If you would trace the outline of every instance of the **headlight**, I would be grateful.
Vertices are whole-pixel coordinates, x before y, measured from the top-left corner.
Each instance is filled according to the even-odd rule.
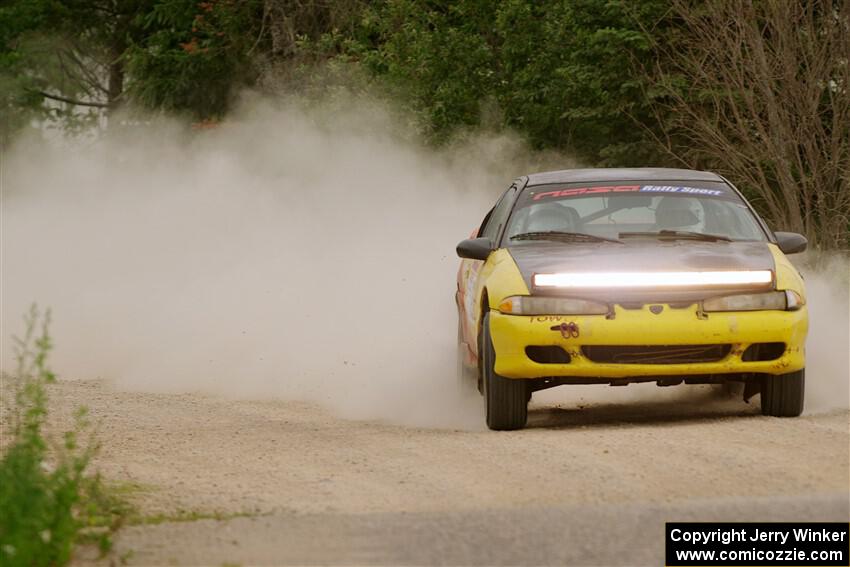
[[[706,299],[703,303],[703,310],[707,312],[774,310],[796,310],[806,303],[797,292],[790,290],[765,293],[737,295]]]
[[[499,308],[501,313],[517,315],[584,315],[607,314],[609,309],[607,304],[593,301],[573,298],[564,298],[529,296],[513,296],[505,299],[500,303]]]

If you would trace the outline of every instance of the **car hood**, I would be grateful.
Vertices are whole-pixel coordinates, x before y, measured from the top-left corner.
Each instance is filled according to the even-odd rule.
[[[680,240],[668,241],[637,238],[625,240],[624,244],[610,243],[564,243],[541,241],[510,245],[508,249],[529,289],[533,294],[532,276],[536,273],[571,272],[706,271],[747,270],[775,270],[774,258],[766,242],[696,242],[692,240]],[[749,286],[726,287],[720,292],[715,288],[678,290],[624,289],[569,290],[569,295],[621,303],[634,302],[692,302],[709,296],[753,289]],[[559,291],[546,290],[547,296]]]

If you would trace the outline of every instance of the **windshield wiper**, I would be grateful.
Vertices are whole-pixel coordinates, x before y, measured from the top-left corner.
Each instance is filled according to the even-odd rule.
[[[657,232],[623,232],[619,233],[619,238],[628,237],[658,237],[678,239],[689,239],[716,242],[717,241],[732,242],[731,238],[721,235],[710,234],[690,231],[666,230],[662,230]]]
[[[530,232],[518,234],[509,238],[512,240],[548,240],[566,242],[610,242],[623,244],[620,240],[596,236],[591,234],[574,232],[552,231],[540,231],[536,232]]]

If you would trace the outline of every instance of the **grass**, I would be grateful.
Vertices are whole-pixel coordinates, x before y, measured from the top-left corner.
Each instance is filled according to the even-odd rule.
[[[124,522],[131,510],[120,490],[111,490],[99,476],[90,472],[90,464],[99,447],[91,433],[85,409],[77,410],[74,428],[55,439],[44,432],[48,411],[47,386],[57,380],[47,362],[53,344],[49,333],[50,313],[41,313],[34,305],[25,317],[25,332],[22,338],[15,337],[17,371],[9,378],[15,392],[4,401],[3,433],[11,432],[11,442],[4,442],[0,458],[0,564],[11,567],[22,566],[63,565],[70,561],[76,543],[96,543],[103,554],[112,548],[112,535]]]
[[[144,485],[136,482],[108,483],[101,482],[99,491],[90,499],[92,506],[89,517],[88,532],[97,533],[108,527],[114,527],[117,520],[123,526],[152,525],[175,522],[191,522],[201,520],[215,520],[220,521],[243,517],[257,517],[260,513],[247,511],[235,512],[188,510],[177,509],[177,511],[164,513],[143,514],[132,502],[141,495],[156,490],[155,486]]]
[[[202,520],[212,520],[221,521],[246,517],[257,517],[261,515],[255,512],[211,512],[189,511],[180,511],[176,513],[166,514],[157,514],[131,517],[127,522],[128,525],[154,525],[173,522],[190,522]]]

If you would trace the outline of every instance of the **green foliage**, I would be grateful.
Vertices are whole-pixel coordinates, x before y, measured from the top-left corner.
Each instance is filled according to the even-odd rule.
[[[646,129],[654,125],[645,93],[650,85],[640,65],[651,66],[653,43],[663,36],[665,2],[658,0],[565,0],[542,3],[523,0],[432,2],[421,0],[387,0],[366,12],[358,44],[349,47],[348,54],[357,58],[373,73],[389,82],[422,117],[429,132],[440,140],[460,126],[492,126],[492,101],[502,122],[526,134],[535,146],[564,148],[576,152],[590,162],[608,165],[630,165],[656,160],[655,145]],[[655,26],[655,38],[646,30]]]
[[[130,47],[126,55],[128,69],[131,79],[129,90],[134,100],[149,108],[189,113],[196,118],[208,118],[222,115],[228,109],[234,88],[251,83],[256,78],[257,70],[249,56],[259,39],[259,28],[262,23],[262,4],[261,0],[230,1],[158,0],[149,12],[140,16],[144,37]]]
[[[496,4],[487,2],[447,2],[429,3],[404,0],[385,3],[371,10],[363,20],[370,45],[361,45],[358,50],[366,67],[373,73],[386,79],[419,114],[427,131],[439,140],[459,126],[474,126],[480,122],[480,102],[496,90],[500,78],[496,71],[498,62],[493,33],[488,33]]]
[[[0,75],[10,81],[8,105],[58,109],[56,105],[45,105],[37,93],[48,91],[70,97],[105,100],[110,108],[121,102],[132,102],[150,109],[186,113],[196,119],[216,118],[227,112],[236,89],[256,84],[262,73],[278,73],[291,83],[299,83],[308,74],[298,69],[330,59],[359,66],[393,91],[419,118],[423,131],[436,141],[446,140],[459,128],[510,126],[527,135],[534,146],[566,149],[595,164],[626,165],[657,161],[651,130],[658,127],[650,113],[647,93],[652,87],[642,66],[652,66],[653,44],[665,39],[667,1],[655,0],[561,0],[542,3],[529,0],[384,0],[370,3],[348,0],[330,5],[272,0],[66,0],[12,0],[0,13],[0,37],[8,57],[0,60]],[[74,55],[97,76],[110,76],[107,85],[89,85],[84,70],[50,67],[49,61]],[[34,58],[33,53],[49,53],[51,57]],[[80,115],[78,106],[64,118]]]
[[[12,424],[13,443],[4,449],[0,463],[0,564],[12,566],[62,565],[70,560],[74,545],[83,529],[89,526],[106,525],[106,529],[94,538],[105,552],[111,545],[109,535],[119,524],[124,512],[118,500],[105,491],[99,477],[85,474],[97,448],[91,438],[80,444],[80,437],[88,430],[84,409],[77,412],[75,429],[64,433],[60,442],[50,443],[44,431],[47,414],[47,386],[56,380],[48,365],[48,355],[52,347],[49,331],[49,312],[42,316],[34,306],[26,318],[26,332],[21,339],[16,338],[18,368],[13,380],[17,388],[9,414]]]
[[[23,126],[29,120],[40,115],[42,111],[41,105],[42,97],[33,92],[35,79],[30,71],[32,61],[28,55],[38,50],[33,48],[34,35],[47,24],[50,2],[39,0],[28,2],[10,2],[0,5],[0,133],[7,135]]]
[[[67,127],[88,123],[102,114],[127,103],[133,103],[151,109],[184,112],[198,118],[218,116],[227,110],[234,89],[252,83],[257,76],[256,53],[263,24],[263,0],[63,0],[9,0],[0,10],[0,107],[2,126],[7,133],[16,130],[35,118],[52,119]]]
[[[128,42],[137,35],[132,14],[143,7],[147,0],[7,0],[0,10],[0,97],[5,115],[2,127],[8,135],[33,120],[41,119],[52,120],[70,128],[91,125],[98,117],[101,110],[119,104],[123,77],[123,63],[121,56]]]

